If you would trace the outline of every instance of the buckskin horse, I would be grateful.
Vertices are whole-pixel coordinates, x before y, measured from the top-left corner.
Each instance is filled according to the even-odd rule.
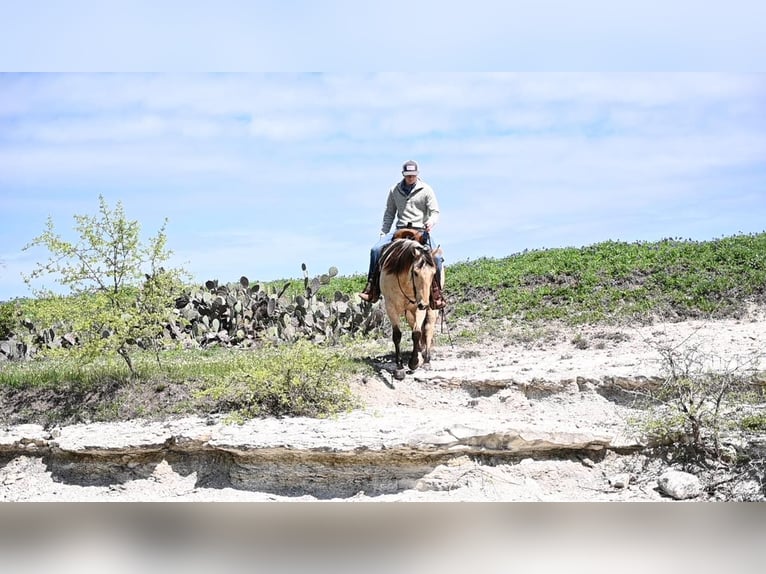
[[[386,312],[393,329],[392,337],[395,348],[397,370],[394,375],[399,381],[405,377],[400,347],[402,335],[399,318],[404,315],[412,331],[412,351],[407,367],[412,371],[418,368],[421,353],[424,367],[429,366],[437,311],[430,308],[431,284],[437,272],[436,264],[434,258],[439,252],[421,243],[423,237],[418,230],[402,229],[395,234],[392,242],[383,249],[380,261],[380,287],[384,300]]]

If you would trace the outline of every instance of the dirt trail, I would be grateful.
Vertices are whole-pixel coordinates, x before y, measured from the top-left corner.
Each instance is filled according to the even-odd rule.
[[[366,407],[332,419],[265,419],[240,425],[226,424],[223,419],[194,417],[162,422],[133,421],[73,425],[49,431],[37,425],[21,425],[0,430],[0,500],[71,501],[103,500],[180,501],[274,500],[471,501],[669,500],[657,490],[657,477],[666,465],[641,453],[633,422],[641,414],[629,390],[658,381],[664,371],[659,349],[672,345],[698,352],[711,369],[745,368],[766,371],[762,348],[766,339],[766,316],[762,309],[755,309],[743,320],[691,321],[631,327],[551,327],[541,332],[512,331],[502,338],[454,346],[442,335],[430,370],[419,369],[399,382],[390,376],[391,363],[381,363],[379,375],[354,382],[354,390]],[[756,492],[760,485],[742,484],[743,494]]]

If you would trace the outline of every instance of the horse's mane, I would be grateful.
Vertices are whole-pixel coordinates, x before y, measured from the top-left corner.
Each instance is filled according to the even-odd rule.
[[[385,247],[381,256],[382,268],[385,272],[393,274],[399,274],[408,270],[415,262],[418,258],[422,257],[429,266],[435,267],[435,263],[430,250],[423,246],[418,242],[411,239],[402,238],[395,240]]]

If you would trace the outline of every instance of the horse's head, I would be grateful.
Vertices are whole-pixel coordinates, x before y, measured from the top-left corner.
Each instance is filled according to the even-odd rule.
[[[432,251],[425,246],[419,245],[415,248],[415,256],[411,270],[412,281],[415,299],[418,309],[424,310],[429,308],[431,289],[431,285],[433,281],[437,270]]]
[[[411,304],[416,304],[420,310],[428,308],[430,300],[431,285],[436,271],[436,265],[434,259],[434,253],[427,247],[411,239],[396,239],[385,248],[381,256],[381,264],[383,272],[397,277],[398,292],[402,293]]]

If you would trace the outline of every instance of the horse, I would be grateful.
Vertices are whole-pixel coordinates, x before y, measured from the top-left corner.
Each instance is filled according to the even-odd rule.
[[[394,240],[381,252],[379,286],[384,299],[386,312],[393,329],[392,338],[394,343],[397,369],[395,377],[400,380],[405,378],[400,346],[402,335],[400,324],[401,315],[405,316],[412,331],[413,346],[408,365],[411,372],[418,368],[421,353],[424,367],[430,366],[430,361],[437,311],[430,308],[431,283],[434,279],[437,269],[434,257],[438,254],[438,250],[432,250],[410,235],[410,229],[403,233],[394,235]]]

